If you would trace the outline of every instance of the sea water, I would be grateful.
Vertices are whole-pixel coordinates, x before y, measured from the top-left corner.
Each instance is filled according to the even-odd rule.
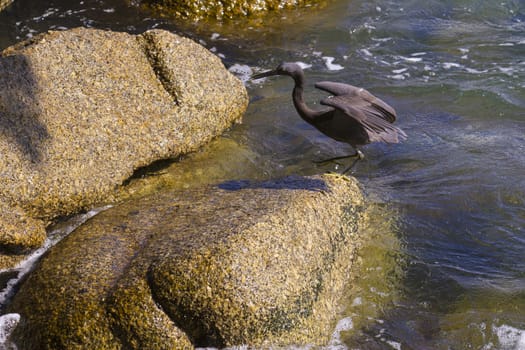
[[[363,255],[365,261],[363,278],[341,303],[348,306],[341,314],[328,349],[525,349],[525,175],[525,3],[519,0],[501,1],[462,0],[458,1],[348,1],[336,0],[323,6],[266,16],[264,21],[255,19],[224,22],[188,23],[143,12],[116,1],[53,1],[17,0],[0,15],[0,48],[50,29],[60,30],[78,25],[138,33],[151,28],[162,28],[192,37],[221,58],[227,67],[244,81],[249,91],[251,102],[242,124],[232,128],[225,135],[258,155],[243,174],[247,177],[275,177],[290,174],[311,174],[342,169],[345,165],[336,163],[321,165],[311,162],[351,152],[351,147],[326,138],[298,117],[291,102],[292,80],[285,77],[274,77],[254,82],[249,80],[251,74],[274,68],[282,61],[303,62],[307,80],[305,99],[312,108],[319,108],[318,101],[326,95],[312,88],[315,81],[330,80],[364,87],[393,106],[398,112],[397,125],[407,133],[408,141],[397,145],[374,144],[362,148],[366,158],[354,167],[352,174],[360,180],[371,204],[376,207],[375,228],[388,221],[388,227],[376,230]],[[2,319],[11,324],[17,317],[10,315]]]

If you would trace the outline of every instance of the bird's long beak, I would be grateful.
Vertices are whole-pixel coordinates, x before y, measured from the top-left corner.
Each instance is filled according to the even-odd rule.
[[[259,79],[262,78],[275,75],[279,75],[278,74],[276,70],[271,70],[269,71],[253,75],[250,79],[251,80]]]

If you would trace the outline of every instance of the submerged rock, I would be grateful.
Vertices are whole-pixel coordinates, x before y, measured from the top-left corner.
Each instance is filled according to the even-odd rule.
[[[108,200],[117,186],[132,175],[134,170],[160,159],[171,158],[197,149],[242,117],[248,103],[247,94],[243,84],[225,69],[220,59],[193,41],[162,30],[152,30],[139,35],[81,28],[71,30],[49,32],[6,49],[0,55],[0,171],[0,211],[9,213],[0,217],[0,247],[19,249],[37,246],[43,242],[45,224],[57,216],[70,214]]]
[[[270,182],[235,181],[183,191],[166,192],[131,201],[101,213],[75,231],[51,250],[25,282],[7,311],[21,313],[21,321],[13,335],[21,349],[70,349],[118,348],[149,349],[184,348],[195,346],[317,344],[326,342],[331,332],[344,284],[349,278],[355,251],[359,244],[358,230],[362,221],[362,198],[356,180],[335,176],[292,177]]]

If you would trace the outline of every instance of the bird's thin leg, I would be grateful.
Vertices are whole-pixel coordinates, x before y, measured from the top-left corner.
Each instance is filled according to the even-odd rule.
[[[361,151],[356,149],[356,158],[352,163],[352,164],[345,169],[341,174],[341,175],[345,175],[348,171],[352,169],[355,164],[360,160],[364,159],[364,155]]]
[[[330,162],[343,159],[351,158],[356,157],[357,159],[358,155],[359,154],[355,153],[354,154],[342,156],[335,157],[327,159],[319,160],[315,160],[312,162],[319,164],[327,163]]]
[[[321,164],[338,160],[356,157],[357,158],[365,157],[361,154],[363,153],[358,150],[356,150],[356,153],[349,155],[335,157],[323,160],[315,161],[314,162],[314,163]]]

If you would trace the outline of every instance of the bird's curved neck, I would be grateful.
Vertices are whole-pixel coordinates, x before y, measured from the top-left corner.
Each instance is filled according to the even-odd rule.
[[[297,75],[292,77],[295,81],[295,85],[293,91],[293,102],[295,107],[301,118],[310,123],[314,120],[318,113],[308,107],[305,103],[303,98],[304,84],[304,77],[301,73]]]

